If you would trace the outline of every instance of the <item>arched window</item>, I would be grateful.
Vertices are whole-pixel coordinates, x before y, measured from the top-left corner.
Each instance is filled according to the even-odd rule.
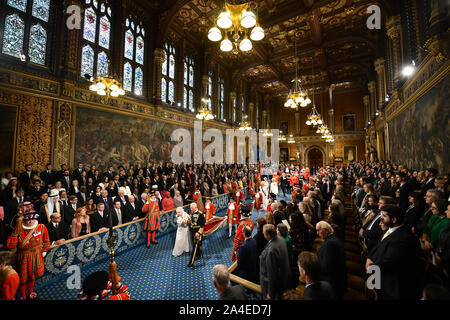
[[[143,70],[145,55],[145,29],[142,25],[142,23],[138,24],[130,17],[125,20],[124,47],[124,69],[123,74],[124,90],[135,93],[137,95],[143,95],[144,74]]]
[[[195,111],[194,106],[194,92],[194,59],[188,56],[185,57],[184,66],[184,97],[183,101],[184,101],[183,107],[188,109],[193,112]]]
[[[210,70],[208,73],[208,81],[207,94],[208,104],[207,106],[209,110],[212,110],[213,88],[213,72]]]
[[[225,89],[224,83],[224,79],[221,77],[219,77],[219,112],[218,116],[220,120],[223,120],[224,118],[224,100],[225,92],[224,87]]]
[[[236,97],[234,97],[233,102],[233,122],[236,122],[237,120],[237,108]]]
[[[46,66],[48,60],[47,53],[48,49],[51,29],[49,27],[51,18],[52,4],[51,0],[5,0],[0,2],[0,18],[2,22],[3,30],[0,30],[1,40],[1,53],[5,55],[26,61],[37,65]]]
[[[80,74],[84,79],[87,75],[91,77],[109,76],[110,68],[111,30],[111,23],[112,11],[110,6],[106,1],[92,0],[85,0],[85,7],[82,31],[81,59]]]
[[[175,70],[176,66],[175,59],[176,52],[175,47],[169,44],[170,43],[165,43],[164,47],[165,59],[162,65],[161,93],[161,98],[162,102],[171,103],[175,103]]]

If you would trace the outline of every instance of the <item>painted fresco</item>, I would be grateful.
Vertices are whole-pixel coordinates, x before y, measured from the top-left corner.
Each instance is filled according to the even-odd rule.
[[[450,171],[449,162],[450,120],[449,116],[450,104],[450,79],[448,76],[425,94],[389,123],[389,142],[391,159],[394,163],[406,165],[410,169],[422,170],[430,167],[434,167],[439,170],[439,174],[443,175]]]
[[[118,165],[141,162],[144,166],[147,161],[169,161],[171,157],[171,152],[173,147],[178,142],[170,142],[170,137],[173,131],[180,126],[165,122],[100,111],[81,107],[77,107],[75,147],[75,164],[79,161],[87,164],[92,163],[103,169],[110,165],[117,167]]]

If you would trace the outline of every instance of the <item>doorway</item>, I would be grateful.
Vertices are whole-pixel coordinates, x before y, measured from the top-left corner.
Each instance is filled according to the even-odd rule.
[[[315,167],[318,168],[323,167],[323,154],[320,149],[316,148],[314,148],[310,150],[308,154],[308,159],[309,167],[311,168]]]

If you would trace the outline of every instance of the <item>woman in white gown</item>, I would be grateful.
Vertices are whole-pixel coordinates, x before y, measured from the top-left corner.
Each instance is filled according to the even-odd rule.
[[[264,177],[264,179],[261,183],[261,184],[260,188],[263,194],[263,209],[266,210],[267,210],[267,206],[269,202],[269,184],[267,180],[267,177]]]
[[[192,247],[190,234],[188,225],[187,223],[189,219],[189,215],[184,211],[182,207],[178,207],[176,210],[177,216],[177,225],[178,225],[175,243],[173,250],[172,255],[176,257],[179,256],[185,252],[190,252]]]
[[[277,197],[278,193],[278,185],[275,178],[272,178],[272,183],[270,185],[270,193],[272,193],[276,195]]]

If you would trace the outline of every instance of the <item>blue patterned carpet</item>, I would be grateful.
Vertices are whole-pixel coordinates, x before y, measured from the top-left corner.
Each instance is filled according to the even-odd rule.
[[[219,297],[213,285],[211,271],[215,264],[224,264],[229,267],[232,263],[231,258],[234,236],[227,240],[228,232],[228,227],[218,230],[204,239],[203,246],[202,259],[196,260],[193,268],[187,267],[191,255],[186,253],[176,258],[172,256],[172,251],[175,241],[176,231],[158,238],[159,244],[153,245],[148,249],[143,245],[118,254],[115,259],[118,266],[118,272],[122,279],[122,282],[128,286],[133,300],[215,300]],[[39,300],[76,300],[79,290],[77,289],[69,290],[66,284],[69,274],[59,279],[36,288]],[[108,271],[109,259],[89,267],[81,269],[81,278],[83,279],[91,273],[100,270]],[[253,221],[257,219],[257,214],[254,210],[252,217]],[[218,212],[216,216],[224,216],[226,211]],[[278,200],[289,200],[281,195]],[[253,232],[256,233],[256,225]]]

